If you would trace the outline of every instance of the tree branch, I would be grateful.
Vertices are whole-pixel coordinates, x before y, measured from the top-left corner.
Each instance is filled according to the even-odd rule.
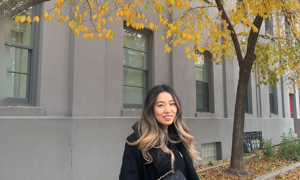
[[[240,46],[238,38],[234,29],[231,22],[230,22],[229,18],[226,13],[224,8],[221,2],[221,0],[216,0],[216,1],[218,8],[219,12],[223,11],[222,12],[222,19],[224,19],[228,25],[227,28],[227,29],[231,31],[231,33],[230,34],[233,41],[233,42],[237,56],[237,57],[239,64],[240,65],[244,60]]]
[[[258,31],[256,32],[253,31],[253,28],[251,28],[249,35],[247,46],[246,55],[245,54],[245,59],[247,59],[247,64],[251,64],[251,66],[249,66],[245,65],[248,67],[252,67],[252,65],[255,59],[254,55],[255,49],[255,48],[259,34],[259,33],[263,19],[264,18],[259,15],[257,15],[254,20],[253,23],[254,26],[257,27]],[[249,56],[251,57],[248,57]]]
[[[49,0],[29,0],[28,2],[22,5],[21,6],[14,9],[10,12],[10,16],[12,17],[18,14],[31,7],[35,5],[46,1],[51,1]]]

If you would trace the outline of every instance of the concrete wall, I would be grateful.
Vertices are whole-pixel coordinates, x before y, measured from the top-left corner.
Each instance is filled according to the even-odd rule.
[[[58,179],[69,180],[79,180],[84,179],[97,180],[101,179],[110,180],[117,180],[119,174],[126,137],[133,132],[131,127],[139,118],[79,118],[57,117],[0,117],[0,180],[7,180],[15,179],[48,180]],[[218,118],[185,118],[186,123],[190,129],[191,134],[195,137],[197,151],[201,151],[201,144],[213,142],[221,142],[222,152],[222,158],[229,158],[231,153],[232,119]],[[293,127],[293,119],[272,118],[270,119],[248,119],[245,123],[245,131],[254,131],[261,130],[263,134],[263,138],[272,138],[275,144],[279,144],[281,132],[288,132],[288,129]]]

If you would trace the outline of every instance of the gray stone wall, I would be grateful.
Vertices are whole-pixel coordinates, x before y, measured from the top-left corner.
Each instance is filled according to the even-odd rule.
[[[67,180],[79,180],[84,179],[97,180],[101,179],[112,180],[118,179],[125,142],[126,137],[133,132],[131,127],[139,118],[79,118],[57,117],[0,117],[0,163],[0,179],[5,180],[17,179],[46,180],[60,179]],[[195,145],[197,150],[201,152],[201,143],[221,142],[222,156],[225,159],[230,157],[231,151],[231,141],[233,120],[225,118],[185,118],[185,121],[189,128],[191,133],[195,138]],[[293,119],[272,118],[268,119],[255,119],[247,119],[245,123],[245,131],[254,131],[261,130],[263,134],[263,138],[272,138],[275,144],[279,144],[281,132],[288,132],[288,129],[293,127]]]

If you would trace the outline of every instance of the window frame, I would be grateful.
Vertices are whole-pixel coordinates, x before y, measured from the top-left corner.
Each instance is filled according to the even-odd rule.
[[[245,109],[245,113],[249,114],[253,114],[252,107],[252,96],[251,81],[251,75],[250,75],[247,86],[246,97]]]
[[[269,101],[270,109],[269,107],[270,113],[271,114],[276,114],[274,115],[278,114],[278,107],[277,92],[276,83],[273,84],[275,85],[268,84],[269,86]],[[272,94],[274,103],[273,109],[273,113],[271,110],[271,106],[270,95]],[[270,93],[270,86],[274,87],[273,88],[273,93]]]
[[[39,42],[39,38],[40,28],[39,23],[31,23],[30,43],[29,47],[28,45],[19,44],[15,43],[5,42],[4,46],[12,47],[27,50],[28,52],[27,73],[15,72],[18,74],[27,74],[26,90],[26,94],[25,98],[6,97],[3,102],[3,105],[16,105],[31,106],[35,106],[36,104],[36,93],[37,81],[37,77],[38,65],[37,67],[38,61]],[[32,7],[32,17],[36,16],[40,16],[41,9],[40,4],[39,4]],[[7,73],[15,73],[12,71],[8,71],[7,69]]]
[[[265,19],[265,34],[267,34],[271,36],[274,36],[273,23],[273,16],[271,15]]]
[[[146,53],[146,69],[132,66],[124,65],[123,63],[123,72],[125,67],[126,68],[143,71],[146,73],[145,82],[144,95],[143,100],[145,99],[146,95],[149,90],[150,76],[150,39],[150,32],[146,29],[142,30],[138,30],[131,28],[133,27],[127,27],[125,24],[127,23],[124,23],[123,29],[140,34],[146,36],[145,45],[146,43],[146,49],[145,47]],[[141,104],[125,104],[123,101],[123,107],[124,109],[137,108],[143,108],[143,103]],[[131,50],[137,51],[140,52],[144,52],[142,51],[126,47],[124,47],[124,42],[123,44],[123,49],[125,48]],[[136,87],[138,86],[134,86],[126,85],[125,86],[132,87]],[[122,86],[123,88],[124,86],[124,81]],[[124,96],[124,92],[123,95]],[[122,98],[124,99],[124,97]]]
[[[208,59],[206,63],[207,65],[206,70],[207,82],[198,80],[196,78],[196,112],[208,112],[213,113],[213,95],[212,91],[213,87],[212,76],[213,76],[212,67],[212,61],[211,63],[212,54],[208,51],[204,51],[206,52],[201,53],[197,51],[194,52],[197,54],[203,54],[203,55],[208,57]],[[204,83],[208,84],[207,85],[206,91],[207,95],[207,104],[206,102],[207,108],[203,109],[197,108],[197,82]],[[195,70],[196,68],[200,68],[202,67],[197,67],[197,65],[195,65]],[[204,69],[206,68],[201,68]],[[195,75],[196,77],[196,74]]]

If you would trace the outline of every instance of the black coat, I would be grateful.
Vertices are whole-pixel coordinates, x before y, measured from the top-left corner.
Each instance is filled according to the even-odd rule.
[[[153,162],[149,164],[145,164],[146,162],[141,153],[137,148],[137,146],[131,146],[125,143],[125,148],[122,162],[121,171],[119,176],[119,180],[156,180],[165,174],[161,174],[160,170],[168,168],[167,172],[171,170],[171,165],[167,166],[162,163],[157,162],[169,162],[168,156],[159,155],[159,150],[154,148],[153,148],[148,151],[153,158]],[[179,142],[178,147],[184,158],[186,166],[187,177],[185,178],[188,180],[200,180],[193,166],[192,161],[187,152],[183,144]],[[127,137],[127,141],[132,142],[137,141],[137,134],[133,133]],[[164,159],[161,158],[166,158]]]

